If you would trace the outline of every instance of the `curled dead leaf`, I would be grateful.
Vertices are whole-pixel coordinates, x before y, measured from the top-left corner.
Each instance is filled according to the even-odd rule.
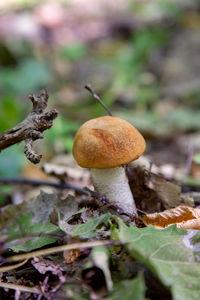
[[[191,220],[190,220],[180,223],[177,224],[178,229],[179,228],[188,229],[196,230],[200,230],[200,218],[195,219]]]
[[[79,256],[81,254],[81,250],[79,249],[71,249],[73,250],[65,251],[64,250],[63,256],[64,254],[65,262],[68,264],[73,263]]]
[[[143,221],[146,226],[153,225],[154,227],[161,228],[165,228],[173,224],[177,224],[177,227],[181,228],[190,229],[199,229],[200,227],[200,208],[194,208],[186,206],[179,206],[177,207],[172,209],[166,210],[162,212],[145,215],[143,218]]]
[[[64,258],[67,265],[68,264],[73,263],[80,255],[82,251],[82,250],[77,248],[75,249],[69,250],[65,250],[63,253]],[[80,240],[76,238],[72,238],[71,240],[70,238],[70,243],[76,242],[80,242]]]

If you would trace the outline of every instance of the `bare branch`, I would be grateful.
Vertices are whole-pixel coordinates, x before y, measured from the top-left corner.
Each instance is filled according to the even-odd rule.
[[[58,189],[70,189],[75,191],[80,194],[90,195],[92,191],[91,191],[88,189],[81,188],[68,183],[57,183],[53,182],[36,180],[32,179],[24,178],[21,177],[17,178],[7,177],[9,178],[0,178],[0,185],[3,184],[27,184],[35,186],[49,186],[54,187]]]
[[[133,216],[121,210],[118,206],[114,205],[103,195],[101,195],[90,189],[86,187],[82,188],[71,184],[69,183],[58,183],[46,181],[43,181],[31,179],[21,177],[17,178],[7,177],[9,178],[0,178],[0,185],[6,184],[10,184],[19,185],[26,184],[34,186],[50,186],[59,189],[69,189],[73,190],[77,193],[86,195],[92,197],[92,198],[97,200],[98,204],[101,206],[106,206],[112,209],[120,215],[125,215],[129,217],[132,220]]]
[[[54,119],[57,117],[58,113],[55,109],[51,110],[52,111],[45,112],[48,102],[48,94],[46,90],[42,90],[38,95],[31,94],[28,98],[32,101],[33,107],[32,111],[28,115],[23,121],[11,129],[1,134],[0,135],[0,151],[1,151],[15,144],[20,142],[25,141],[25,145],[24,152],[26,156],[31,162],[35,164],[40,162],[42,155],[36,153],[32,148],[33,143],[35,140],[43,138],[42,132],[52,127]]]

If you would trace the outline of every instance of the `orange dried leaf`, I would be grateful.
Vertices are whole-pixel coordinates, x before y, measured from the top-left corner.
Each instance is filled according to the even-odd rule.
[[[166,210],[162,212],[145,215],[143,218],[143,221],[146,226],[152,225],[158,228],[164,228],[169,226],[173,224],[182,223],[186,223],[187,221],[196,220],[200,217],[200,208],[194,208],[186,206],[179,206],[177,207],[172,209]],[[181,228],[185,228],[187,227],[183,227]]]
[[[177,224],[178,229],[179,228],[190,229],[196,230],[200,230],[200,218],[195,219],[191,220],[190,220],[180,223]]]
[[[72,249],[74,250],[65,251],[64,254],[65,262],[68,264],[73,263],[79,256],[81,252],[79,249]]]

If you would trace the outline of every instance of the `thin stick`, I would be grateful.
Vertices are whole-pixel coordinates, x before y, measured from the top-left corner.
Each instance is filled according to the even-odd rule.
[[[35,180],[31,179],[23,178],[14,178],[10,177],[12,178],[1,178],[0,181],[0,185],[3,184],[27,184],[35,186],[40,186],[44,185],[45,186],[49,186],[54,187],[60,189],[70,189],[75,191],[78,193],[87,195],[91,195],[92,191],[91,190],[91,193],[89,189],[80,188],[71,184],[67,183],[56,183],[52,182]]]
[[[25,259],[25,260],[21,262],[14,265],[4,266],[5,267],[0,267],[0,272],[7,272],[22,266],[29,260],[27,259]]]
[[[70,189],[80,194],[83,194],[91,197],[94,198],[100,202],[98,203],[103,203],[104,205],[108,205],[109,207],[115,211],[120,215],[125,215],[132,219],[132,215],[129,214],[124,212],[117,206],[109,202],[109,199],[102,195],[100,195],[94,191],[93,191],[86,187],[82,188],[72,185],[68,183],[55,183],[46,181],[42,181],[24,178],[4,178],[0,179],[0,185],[3,184],[27,184],[35,186],[49,186],[54,187],[60,189]]]
[[[94,98],[95,99],[100,103],[107,112],[109,116],[112,116],[112,114],[108,107],[107,107],[101,99],[94,91],[91,85],[90,84],[86,84],[88,85],[85,85],[85,88],[91,93]]]
[[[99,241],[83,242],[70,244],[58,246],[40,250],[37,250],[32,252],[11,256],[5,259],[5,262],[15,262],[20,261],[25,259],[29,259],[35,257],[37,257],[43,255],[49,255],[49,254],[61,252],[69,250],[78,249],[89,248],[106,245],[108,246],[115,245],[115,244],[118,245],[121,243],[119,242],[108,240],[101,240]]]
[[[18,290],[23,292],[27,292],[39,294],[42,294],[41,290],[37,288],[33,287],[29,287],[16,284],[12,283],[5,283],[0,281],[0,287],[10,289]]]

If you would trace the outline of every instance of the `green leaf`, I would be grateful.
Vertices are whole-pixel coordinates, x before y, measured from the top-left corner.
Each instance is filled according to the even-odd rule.
[[[99,225],[103,223],[107,223],[111,216],[111,214],[110,213],[106,213],[92,220],[85,224],[79,224],[74,226],[73,231],[73,236],[80,236],[86,238],[90,238],[95,236],[96,235],[95,231]]]
[[[193,160],[195,163],[200,164],[200,153],[198,153],[194,155]]]
[[[121,299],[126,300],[131,300],[135,299],[140,300],[145,300],[145,285],[144,280],[142,274],[139,274],[136,279],[130,280],[125,280],[115,284],[114,289],[110,295],[111,296],[105,299],[110,300],[117,300]]]
[[[186,186],[188,185],[196,187],[195,186],[197,187],[200,186],[200,180],[192,177],[191,176],[187,176],[185,180],[184,181],[184,185]],[[179,180],[181,180],[183,179],[177,176],[178,181]]]
[[[42,222],[35,224],[32,223],[32,214],[27,214],[29,215],[24,215],[19,218],[17,222],[10,230],[8,234],[9,239],[8,246],[11,241],[24,238],[29,237],[28,241],[23,242],[18,245],[9,247],[11,249],[16,252],[23,251],[30,251],[34,249],[40,248],[46,245],[56,242],[57,238],[53,236],[47,235],[48,234],[52,234],[59,233],[60,231],[57,227],[49,222],[45,224],[42,223]],[[36,237],[31,238],[31,235],[36,235]]]
[[[120,218],[115,217],[119,225],[119,230],[115,230],[115,236],[118,235],[118,239],[124,243],[127,243],[128,250],[133,257],[142,263],[152,271],[160,280],[165,286],[171,290],[173,296],[173,300],[198,300],[200,296],[200,288],[199,284],[200,276],[200,263],[196,262],[195,257],[190,245],[184,244],[184,237],[186,237],[187,231],[183,229],[178,229],[175,225],[163,230],[160,230],[150,227],[139,229],[135,227],[127,227]]]
[[[69,217],[66,221],[67,222],[69,222],[72,218],[72,217],[81,213],[85,211],[85,208],[84,207],[82,208]]]

